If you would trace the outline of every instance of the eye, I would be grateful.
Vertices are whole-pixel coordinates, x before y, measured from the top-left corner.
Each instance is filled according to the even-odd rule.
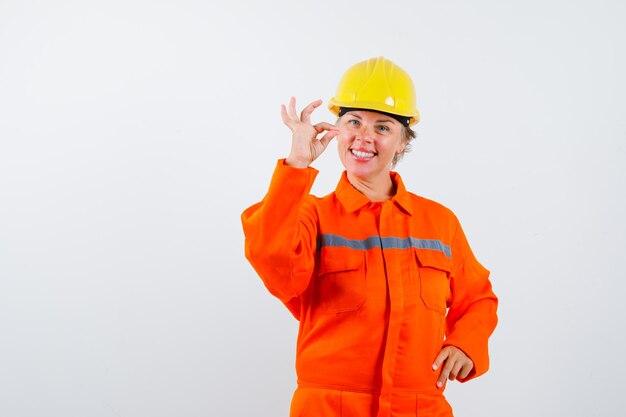
[[[359,121],[356,119],[349,119],[347,123],[352,126],[357,126],[359,125]]]
[[[387,126],[385,125],[381,125],[377,127],[380,132],[389,132],[390,130],[391,129]]]

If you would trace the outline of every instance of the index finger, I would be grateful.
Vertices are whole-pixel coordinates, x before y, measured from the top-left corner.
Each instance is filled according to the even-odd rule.
[[[338,131],[338,128],[334,125],[330,123],[326,122],[321,122],[313,126],[317,132],[318,133],[320,133],[324,131]]]
[[[446,359],[449,355],[449,350],[448,350],[444,348],[444,349],[440,351],[440,352],[436,358],[432,366],[433,370],[437,370]]]

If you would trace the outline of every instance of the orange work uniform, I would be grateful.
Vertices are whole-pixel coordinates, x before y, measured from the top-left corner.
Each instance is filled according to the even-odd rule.
[[[296,361],[298,385],[291,404],[291,417],[349,417],[452,416],[452,410],[436,384],[440,370],[432,371],[432,364],[443,346],[453,345],[461,349],[473,360],[474,367],[466,381],[483,373],[489,368],[487,342],[497,323],[497,299],[488,280],[489,273],[474,257],[458,221],[451,211],[439,204],[407,192],[398,173],[389,173],[397,191],[392,199],[373,203],[350,184],[344,171],[335,191],[322,199],[308,194],[318,170],[289,167],[279,160],[267,194],[262,201],[246,209],[242,214],[246,255],[270,292],[283,302],[299,322]]]

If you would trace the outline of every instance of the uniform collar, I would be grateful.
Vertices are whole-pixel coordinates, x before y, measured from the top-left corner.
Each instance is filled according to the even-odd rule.
[[[367,197],[352,186],[347,177],[347,172],[344,171],[336,188],[335,193],[340,202],[348,212],[353,212],[371,202]],[[410,215],[412,214],[412,200],[403,183],[400,176],[397,172],[391,171],[390,176],[392,181],[396,187],[396,194],[390,199],[405,212]]]

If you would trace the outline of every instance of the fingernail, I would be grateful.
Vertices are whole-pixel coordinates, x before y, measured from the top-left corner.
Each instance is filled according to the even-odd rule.
[[[440,381],[437,382],[437,387],[440,388],[442,387],[443,383]]]
[[[437,365],[435,364],[433,364],[432,367],[433,370],[436,370],[437,369]]]

